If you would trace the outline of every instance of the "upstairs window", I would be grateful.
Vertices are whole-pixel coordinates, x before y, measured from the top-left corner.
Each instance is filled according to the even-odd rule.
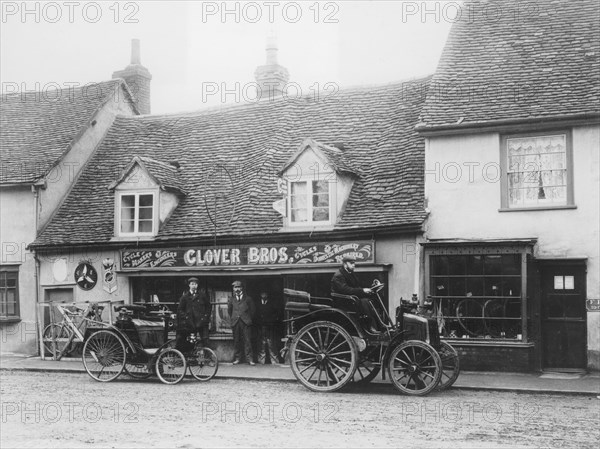
[[[502,149],[506,175],[504,179],[503,198],[503,208],[512,209],[535,208],[549,208],[573,205],[570,134],[566,132],[542,134],[507,136],[503,139]]]
[[[128,192],[119,194],[119,202],[118,206],[119,214],[119,234],[122,236],[135,236],[137,235],[144,236],[155,235],[155,229],[156,216],[155,212],[156,198],[155,193],[132,193]]]
[[[289,217],[292,225],[331,224],[331,201],[330,182],[327,180],[306,180],[302,181],[290,182],[289,196],[290,212]]]

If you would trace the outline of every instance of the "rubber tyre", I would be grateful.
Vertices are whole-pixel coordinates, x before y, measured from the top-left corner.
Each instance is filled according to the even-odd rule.
[[[441,359],[442,365],[442,373],[440,381],[438,385],[438,390],[443,390],[452,386],[458,378],[460,372],[459,357],[456,349],[446,342],[442,341],[440,349],[438,353]]]
[[[126,359],[125,345],[121,338],[113,332],[106,330],[99,330],[91,335],[84,344],[82,358],[84,366],[88,374],[94,379],[101,382],[107,382],[116,379],[121,373],[125,367]]]
[[[297,380],[310,390],[320,392],[327,392],[339,390],[352,380],[358,363],[358,350],[354,341],[348,332],[342,327],[337,324],[327,321],[318,321],[309,324],[302,328],[294,338],[290,348],[290,362],[292,370]]]
[[[409,340],[399,345],[392,350],[388,363],[388,370],[390,378],[394,386],[402,393],[409,395],[419,396],[428,394],[438,386],[442,372],[442,363],[440,357],[433,347],[424,342],[415,340]]]
[[[186,359],[181,352],[173,348],[169,348],[161,352],[156,359],[155,368],[156,374],[163,383],[173,385],[182,381],[185,375],[187,367]]]

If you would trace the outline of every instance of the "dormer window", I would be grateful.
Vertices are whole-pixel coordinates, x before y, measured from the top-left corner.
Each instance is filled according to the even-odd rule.
[[[148,193],[144,193],[138,192],[134,193],[126,192],[119,192],[119,230],[120,236],[131,235],[155,235],[155,220],[156,214],[154,210],[156,202],[155,200],[156,196],[154,192]]]
[[[305,180],[303,181],[290,182],[289,195],[290,217],[291,225],[300,224],[330,224],[332,215],[331,210],[331,183],[327,180]]]
[[[322,144],[310,139],[306,139],[295,154],[288,161],[279,173],[280,179],[280,192],[285,193],[285,207],[277,206],[276,210],[284,215],[284,228],[291,228],[295,230],[304,227],[309,228],[334,226],[338,218],[342,215],[354,182],[358,176],[358,172],[350,166],[342,149]]]
[[[178,205],[181,197],[187,195],[183,189],[179,173],[179,164],[166,163],[149,158],[135,156],[122,172],[118,179],[108,187],[115,192],[115,221],[114,226],[116,239],[126,239],[153,238],[158,234],[161,227]]]

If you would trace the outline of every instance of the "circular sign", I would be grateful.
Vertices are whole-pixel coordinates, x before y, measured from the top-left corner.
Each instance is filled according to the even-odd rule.
[[[95,268],[91,264],[87,263],[80,263],[75,270],[74,277],[77,285],[84,290],[89,290],[93,289],[97,282],[98,278],[98,274]]]
[[[66,259],[60,258],[55,261],[52,267],[53,274],[54,278],[57,282],[62,282],[66,280],[68,275],[68,268]]]

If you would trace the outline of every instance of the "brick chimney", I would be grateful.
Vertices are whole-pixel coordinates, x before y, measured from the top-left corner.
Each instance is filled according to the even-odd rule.
[[[273,98],[281,95],[285,86],[289,80],[289,74],[286,68],[278,64],[277,57],[278,48],[276,38],[274,34],[270,33],[267,38],[266,53],[266,65],[258,66],[255,72],[255,78],[259,88],[257,95],[262,99]]]
[[[141,65],[140,43],[140,39],[132,39],[131,54],[131,63],[123,70],[113,72],[112,78],[121,78],[125,80],[134,97],[137,107],[141,114],[151,114],[150,91],[150,83],[152,76],[146,67]]]

